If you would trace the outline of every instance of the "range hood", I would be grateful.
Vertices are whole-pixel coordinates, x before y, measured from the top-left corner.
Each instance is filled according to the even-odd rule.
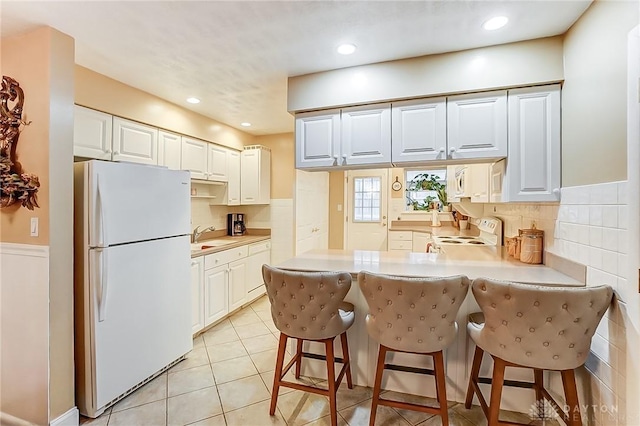
[[[480,218],[484,216],[484,203],[471,203],[470,198],[461,198],[459,202],[451,203],[454,209],[462,214],[471,218]]]

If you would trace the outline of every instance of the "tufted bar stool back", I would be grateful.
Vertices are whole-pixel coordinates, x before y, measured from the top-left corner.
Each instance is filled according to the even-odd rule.
[[[274,323],[280,334],[270,409],[270,414],[274,415],[280,386],[329,396],[331,422],[332,426],[337,426],[336,392],[346,374],[348,388],[353,388],[346,331],[353,325],[355,319],[354,306],[344,300],[351,286],[352,278],[348,272],[309,272],[289,271],[263,265],[262,269],[263,277],[271,307],[271,312]],[[328,390],[282,380],[295,363],[295,377],[300,378],[301,364],[304,357],[326,360],[327,370]],[[304,340],[317,341],[325,343],[326,355],[310,354],[302,351]],[[283,366],[288,338],[298,339],[296,354],[287,365]],[[334,356],[334,340],[338,335],[341,339],[343,357],[339,358]],[[342,363],[343,367],[336,377],[334,362]]]
[[[534,370],[534,383],[530,384],[536,390],[536,400],[547,399],[553,406],[555,402],[543,386],[543,370],[561,371],[568,406],[576,408],[567,413],[558,411],[569,425],[581,424],[574,370],[584,364],[589,353],[592,338],[601,319],[611,302],[613,293],[610,286],[585,287],[561,287],[539,286],[478,278],[472,283],[472,292],[482,311],[481,315],[472,313],[467,329],[476,347],[466,402],[469,409],[475,392],[484,406],[478,384],[478,376],[483,354],[488,351],[494,361],[491,399],[487,415],[490,425],[499,424],[498,415],[501,390],[504,377],[504,366],[528,367]]]
[[[418,278],[398,277],[371,273],[363,271],[358,274],[358,284],[368,304],[369,312],[366,318],[367,331],[372,338],[379,342],[378,362],[377,366],[370,420],[370,425],[374,424],[378,404],[441,415],[443,424],[448,424],[448,419],[443,351],[452,344],[457,334],[456,316],[467,294],[470,282],[466,276],[456,276],[441,278]],[[386,353],[391,351],[430,355],[434,361],[434,370],[411,368],[412,372],[435,375],[437,396],[440,406],[436,408],[387,400],[380,398],[382,376],[385,369],[391,370],[408,371],[407,367],[385,364]]]

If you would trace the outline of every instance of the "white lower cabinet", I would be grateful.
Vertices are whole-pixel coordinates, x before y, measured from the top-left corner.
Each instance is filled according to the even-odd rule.
[[[249,256],[247,260],[246,293],[247,291],[246,300],[249,302],[262,295],[266,292],[262,275],[262,264],[271,264],[271,242],[270,240],[252,244],[249,247]]]
[[[242,306],[246,300],[246,291],[245,284],[247,273],[247,258],[232,262],[228,266],[228,283],[229,293],[228,297],[229,303],[229,311],[232,311]]]
[[[423,253],[427,253],[427,245],[433,241],[432,238],[431,233],[427,232],[420,232],[414,231],[412,237],[412,252]]]
[[[199,257],[191,259],[191,288],[192,296],[191,300],[192,312],[192,333],[196,333],[204,328],[204,257]]]
[[[264,286],[256,285],[257,273],[262,284],[261,268],[263,263],[270,263],[270,240],[267,240],[226,250],[191,259],[192,316],[192,333],[196,334],[264,293]]]
[[[229,312],[228,295],[228,269],[226,265],[217,267],[205,271],[204,288],[204,327],[205,327],[224,317]]]

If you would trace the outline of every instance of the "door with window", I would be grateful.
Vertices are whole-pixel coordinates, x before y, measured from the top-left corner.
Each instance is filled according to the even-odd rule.
[[[347,209],[346,249],[353,250],[378,250],[387,251],[387,223],[388,171],[384,169],[374,169],[370,170],[347,171],[347,199],[345,203]]]

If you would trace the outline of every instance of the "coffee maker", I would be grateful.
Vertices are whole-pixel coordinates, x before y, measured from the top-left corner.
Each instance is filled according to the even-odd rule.
[[[227,228],[229,236],[238,236],[246,234],[246,228],[244,222],[244,213],[229,213],[227,219]]]

